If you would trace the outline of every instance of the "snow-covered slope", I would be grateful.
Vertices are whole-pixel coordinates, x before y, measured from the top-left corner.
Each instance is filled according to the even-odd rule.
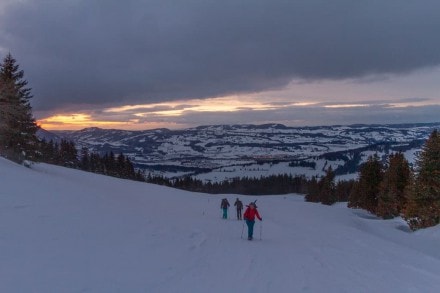
[[[80,150],[83,145],[93,152],[103,153],[112,151],[116,154],[122,152],[130,158],[137,168],[143,169],[148,173],[170,178],[189,175],[204,181],[218,182],[238,177],[256,177],[283,174],[318,176],[325,174],[323,167],[329,168],[330,164],[337,175],[354,174],[358,166],[367,159],[369,155],[377,153],[381,157],[386,157],[391,152],[402,151],[411,163],[415,152],[419,151],[422,144],[433,130],[440,127],[440,123],[421,124],[367,125],[304,127],[288,127],[278,124],[252,125],[215,125],[179,130],[160,129],[141,131],[132,131],[109,129],[89,128],[78,131],[57,132],[58,135],[74,142]],[[303,161],[316,164],[314,168],[297,166]]]
[[[326,206],[304,202],[299,195],[259,197],[257,203],[264,222],[255,224],[256,240],[251,242],[241,238],[244,223],[236,220],[231,210],[229,220],[221,220],[219,207],[222,196],[191,193],[148,184],[112,178],[44,164],[33,165],[31,169],[20,166],[0,158],[0,292],[293,292],[437,292],[440,288],[440,228],[436,227],[411,233],[401,219],[387,221],[379,220],[360,210],[347,209],[344,205]],[[239,196],[246,203],[257,198]],[[237,196],[225,195],[232,203]]]

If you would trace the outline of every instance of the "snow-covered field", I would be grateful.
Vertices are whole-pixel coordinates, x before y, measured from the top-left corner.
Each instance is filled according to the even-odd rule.
[[[300,195],[251,197],[239,196],[246,204],[256,198],[264,222],[255,224],[256,241],[241,240],[243,222],[236,220],[231,209],[228,221],[220,218],[220,196],[191,193],[148,184],[112,178],[44,164],[33,165],[31,169],[20,166],[0,158],[0,292],[278,292],[440,292],[440,226],[412,233],[401,219],[384,221],[376,218],[361,210],[348,209],[342,204],[329,207],[305,202]],[[238,196],[226,195],[231,203]]]
[[[177,130],[157,129],[141,131],[131,131],[111,129],[89,128],[77,131],[58,131],[58,140],[62,137],[75,143],[79,151],[85,146],[92,152],[103,154],[111,151],[115,154],[123,153],[130,158],[136,167],[153,176],[162,176],[166,178],[189,176],[207,182],[219,182],[239,177],[257,177],[284,174],[295,176],[304,175],[308,177],[325,175],[325,169],[332,165],[333,170],[350,166],[338,174],[349,172],[354,173],[353,165],[357,165],[367,160],[369,155],[377,154],[385,160],[390,153],[401,151],[412,156],[420,149],[420,142],[426,139],[433,130],[440,128],[440,123],[429,123],[425,124],[363,125],[305,127],[288,127],[278,124],[252,125],[215,125]],[[316,164],[316,168],[301,168],[289,166],[289,163],[297,163],[304,160]],[[40,136],[48,141],[55,136],[43,131]],[[355,158],[354,162],[348,161]]]

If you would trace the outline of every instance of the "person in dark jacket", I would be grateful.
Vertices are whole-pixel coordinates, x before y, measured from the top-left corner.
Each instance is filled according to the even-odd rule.
[[[255,202],[251,202],[247,207],[247,208],[243,216],[246,221],[246,223],[248,227],[248,240],[252,240],[253,238],[253,230],[255,222],[255,217],[257,217],[261,222],[262,220],[262,219],[258,212]]]
[[[238,199],[240,198],[237,198],[234,204],[235,207],[236,205],[237,213],[237,220],[242,220],[242,215],[243,203]]]
[[[227,219],[227,215],[228,209],[230,205],[227,199],[225,198],[223,199],[222,200],[221,204],[221,208],[223,211],[223,219]]]

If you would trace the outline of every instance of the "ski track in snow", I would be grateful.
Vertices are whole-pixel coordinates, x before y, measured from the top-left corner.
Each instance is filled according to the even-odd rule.
[[[35,164],[30,169],[19,166],[0,158],[0,292],[274,292],[437,292],[440,287],[440,249],[440,228],[436,227],[412,233],[408,232],[402,219],[380,220],[364,211],[348,209],[341,203],[330,207],[318,204],[306,203],[299,195],[273,196],[238,196],[246,204],[256,199],[263,222],[256,221],[253,241],[247,241],[247,228],[243,221],[237,221],[234,208],[230,208],[228,220],[221,219],[220,201],[224,196],[232,203],[238,195],[205,195],[109,177],[43,164]]]

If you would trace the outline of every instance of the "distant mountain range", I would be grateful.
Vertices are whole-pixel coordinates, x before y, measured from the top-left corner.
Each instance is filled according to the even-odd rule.
[[[440,123],[427,123],[425,124],[363,125],[307,127],[289,127],[279,124],[251,125],[213,125],[180,130],[159,129],[140,131],[134,131],[93,128],[88,128],[78,131],[59,131],[39,133],[48,140],[63,138],[75,142],[78,148],[87,147],[90,151],[103,153],[112,151],[116,154],[123,153],[131,158],[136,167],[153,174],[170,178],[188,175],[207,181],[219,181],[239,177],[257,177],[283,173],[311,176],[323,174],[324,170],[330,166],[340,175],[347,174],[355,174],[360,164],[366,160],[369,155],[376,154],[385,159],[388,153],[402,151],[410,162],[414,162],[415,155],[431,132],[440,128]]]

